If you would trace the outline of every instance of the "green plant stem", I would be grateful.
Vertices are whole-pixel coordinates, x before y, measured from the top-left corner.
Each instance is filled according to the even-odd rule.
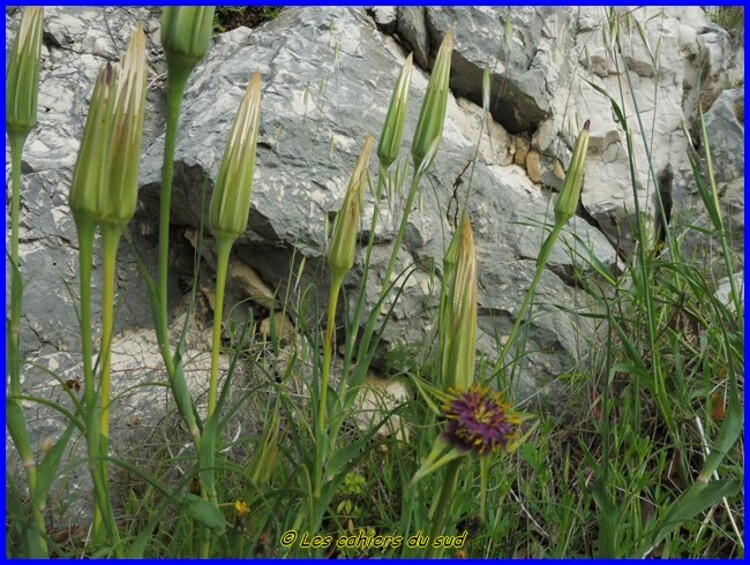
[[[449,514],[451,505],[456,488],[456,481],[461,460],[457,459],[447,464],[445,475],[433,520],[432,528],[429,537],[430,541],[434,540],[437,536],[441,535],[444,527],[447,516]],[[431,542],[424,557],[431,558],[438,557],[442,549],[433,547]]]
[[[400,224],[383,281],[380,293],[376,304],[381,304],[387,294],[390,287],[390,281],[396,262],[411,211],[419,186],[421,175],[416,168],[412,175],[412,179],[404,210]],[[366,327],[359,345],[359,359],[364,358],[370,347],[370,343],[375,329],[375,325],[374,321],[377,316],[377,312],[373,311]],[[364,374],[363,371],[358,369],[358,373]],[[375,233],[373,229],[371,233]]]
[[[102,445],[102,451],[104,455],[108,455],[109,422],[110,414],[111,379],[111,351],[114,322],[114,300],[116,280],[116,262],[117,252],[122,232],[122,227],[118,225],[102,225],[103,263],[102,320],[102,331],[100,353],[102,366],[99,387],[99,429]],[[101,464],[106,471],[108,464],[105,459]]]
[[[718,234],[729,281],[735,312],[739,314],[742,312],[741,303],[741,297],[738,291],[724,223],[722,218],[721,211],[716,183],[710,146],[703,113],[701,108],[700,116],[701,134],[701,140],[704,148],[708,179],[710,184],[712,201],[713,206],[709,206],[708,202],[704,203],[708,209],[713,208],[713,213],[708,213]]]
[[[216,287],[213,333],[211,365],[208,404],[208,417],[210,418],[214,411],[216,406],[216,402],[218,385],[218,372],[219,356],[221,341],[222,319],[223,314],[226,279],[230,254],[235,238],[222,236],[218,236],[216,241],[217,247],[217,264]]]
[[[329,386],[330,376],[330,369],[332,354],[335,324],[335,317],[339,293],[344,280],[344,276],[333,274],[330,286],[330,290],[327,319],[326,336],[324,344],[324,357],[322,369],[320,398],[318,414],[318,426],[320,430],[324,429],[326,421],[327,409],[327,391]]]
[[[27,136],[26,134],[9,135],[11,149],[12,169],[11,229],[11,255],[12,269],[19,269],[19,226],[20,204],[21,174],[23,149]],[[18,356],[20,344],[20,318],[22,307],[22,289],[18,277],[13,274],[11,278],[11,312],[9,334],[12,345],[11,351],[15,353],[9,364],[11,368],[10,375],[10,390],[13,395],[21,395],[20,372],[20,360]]]
[[[162,324],[156,326],[161,328],[162,336],[159,340],[163,358],[168,366],[172,366],[171,375],[174,371],[173,362],[169,344],[168,327],[167,323],[168,315],[168,268],[169,246],[171,199],[174,164],[174,158],[180,109],[188,74],[177,74],[170,69],[168,76],[167,97],[167,113],[160,206],[158,277],[159,315],[162,320]]]
[[[98,428],[90,424],[96,421],[96,389],[94,379],[92,360],[91,304],[91,286],[95,230],[96,226],[93,220],[80,218],[76,221],[79,242],[80,280],[80,321],[84,387],[84,405],[88,416],[87,421],[87,428],[89,444],[98,444],[95,432]],[[89,452],[96,451],[94,445],[89,445]]]
[[[98,411],[96,389],[92,359],[91,293],[94,244],[96,225],[91,218],[76,218],[79,246],[80,276],[80,321],[84,387],[84,404],[86,415],[86,435],[89,460],[89,467],[94,487],[94,498],[95,502],[92,532],[92,540],[97,546],[105,543],[107,530],[111,524],[105,523],[106,511],[109,502],[106,490],[106,477],[102,473],[102,454],[100,433],[98,425]]]
[[[497,372],[518,336],[525,312],[531,304],[535,295],[535,291],[550,257],[553,248],[564,225],[562,222],[556,222],[552,230],[542,245],[538,256],[536,272],[533,280],[520,309],[519,310],[509,336],[499,356],[494,370]]]
[[[421,178],[421,174],[415,169],[412,176],[412,181],[405,205],[404,210],[397,235],[383,282],[380,299],[387,293],[389,287],[390,281],[396,262],[399,250],[405,234],[406,228],[413,204],[415,198],[417,194]]]
[[[375,235],[379,219],[380,201],[385,186],[387,175],[387,168],[381,164],[380,167],[373,211],[368,240],[359,293],[351,327],[356,331],[359,325],[364,306],[366,293],[366,287]],[[351,361],[356,341],[355,339],[348,339],[346,345],[346,349],[344,361],[344,369],[346,372]],[[344,380],[339,390],[339,395],[343,402],[347,387],[347,381]]]
[[[11,153],[12,180],[11,215],[11,310],[8,340],[8,361],[10,388],[10,401],[15,404],[16,425],[7,427],[12,430],[11,436],[14,444],[22,460],[31,497],[33,500],[37,482],[37,472],[36,461],[32,451],[20,401],[14,398],[22,394],[20,378],[20,320],[22,309],[22,282],[20,277],[19,256],[19,228],[21,175],[23,149],[28,133],[9,134]],[[46,526],[41,506],[34,504],[32,510],[35,525],[38,530],[38,549],[44,556],[48,555],[48,548],[43,535],[46,530]]]
[[[176,140],[181,104],[189,73],[177,68],[170,68],[168,75],[167,98],[167,113],[160,207],[158,278],[158,303],[156,327],[159,346],[174,392],[179,388],[185,389],[184,383],[175,384],[176,379],[184,381],[171,350],[169,342],[168,307],[168,268],[171,198]],[[192,414],[186,406],[180,411],[189,429],[197,450],[200,443],[200,431]]]

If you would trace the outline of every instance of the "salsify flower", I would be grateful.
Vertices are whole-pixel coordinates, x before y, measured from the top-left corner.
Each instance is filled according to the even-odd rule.
[[[475,451],[482,455],[505,451],[510,441],[516,439],[521,419],[512,411],[499,392],[476,384],[462,392],[450,389],[448,398],[442,408],[443,414],[447,420],[447,426],[441,437],[461,452]]]

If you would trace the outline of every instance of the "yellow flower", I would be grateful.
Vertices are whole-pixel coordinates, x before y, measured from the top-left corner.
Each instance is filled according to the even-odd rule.
[[[248,505],[245,501],[237,500],[234,504],[234,508],[239,517],[242,517],[248,514],[250,510]]]

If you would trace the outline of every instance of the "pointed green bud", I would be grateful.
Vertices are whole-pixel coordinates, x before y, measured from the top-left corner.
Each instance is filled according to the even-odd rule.
[[[121,63],[122,71],[119,79],[115,98],[111,148],[109,182],[104,187],[104,212],[101,223],[126,225],[132,218],[136,210],[139,181],[139,170],[141,151],[147,78],[145,37],[142,26],[139,24],[133,35],[127,52]]]
[[[555,206],[555,216],[557,224],[565,224],[575,215],[578,205],[582,186],[584,170],[584,163],[588,146],[589,138],[590,120],[587,120],[576,142],[571,160],[571,163]]]
[[[438,52],[422,106],[412,146],[412,153],[415,170],[419,170],[424,161],[423,171],[429,166],[437,151],[437,147],[441,140],[447,105],[453,45],[453,33],[449,30],[443,40]]]
[[[409,88],[413,68],[412,59],[413,55],[410,53],[404,64],[393,92],[377,151],[378,156],[382,166],[386,169],[397,159],[400,151],[406,119]]]
[[[451,288],[453,284],[455,269],[458,258],[458,252],[459,242],[461,238],[461,230],[458,228],[451,239],[450,243],[443,260],[443,272],[442,283],[445,291],[441,293],[441,299],[439,307],[438,333],[439,347],[441,363],[441,383],[445,383],[449,376],[449,366],[448,362],[450,355],[450,350],[452,338],[452,329],[451,325],[452,313],[452,309]]]
[[[260,75],[257,71],[253,76],[247,88],[234,121],[210,204],[209,220],[211,229],[215,237],[224,237],[234,240],[245,231],[247,227],[255,166],[256,148],[260,118],[261,86]]]
[[[355,258],[357,238],[359,230],[363,188],[366,181],[373,140],[372,136],[368,134],[361,154],[356,163],[341,207],[336,216],[328,257],[328,263],[334,277],[343,277],[351,270]]]
[[[103,215],[104,206],[103,191],[109,180],[109,167],[111,136],[114,114],[115,91],[117,68],[107,62],[100,70],[95,84],[73,175],[69,203],[76,221],[87,220],[98,221]]]
[[[474,382],[476,350],[477,315],[477,287],[476,258],[473,233],[469,219],[463,215],[461,222],[457,261],[450,293],[450,338],[447,365],[444,361],[444,373],[443,386],[459,391],[464,391],[471,387]]]
[[[21,23],[16,38],[6,76],[6,127],[9,135],[21,135],[25,137],[37,123],[37,106],[39,83],[39,77],[43,24],[43,8],[24,8]]]
[[[164,49],[169,71],[182,76],[184,80],[205,55],[208,49],[213,30],[213,23],[215,7],[199,7],[177,6],[164,8],[161,21],[161,42]]]

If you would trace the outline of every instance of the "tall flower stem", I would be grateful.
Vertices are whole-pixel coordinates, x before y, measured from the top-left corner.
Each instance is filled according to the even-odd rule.
[[[102,332],[100,352],[102,366],[100,379],[99,398],[99,430],[102,441],[102,448],[105,456],[108,452],[108,448],[111,384],[111,351],[114,321],[114,303],[116,272],[116,256],[122,232],[122,228],[118,225],[102,225],[103,258],[103,286],[102,309]],[[105,460],[103,467],[108,466]]]
[[[211,417],[216,407],[216,403],[218,384],[218,369],[221,340],[222,321],[226,281],[229,259],[232,246],[234,242],[234,238],[222,237],[218,237],[216,241],[217,243],[217,268],[216,289],[211,366],[208,403],[208,417]]]
[[[333,275],[330,286],[326,333],[324,344],[324,354],[321,372],[320,391],[316,431],[316,459],[314,483],[314,492],[315,498],[319,498],[322,490],[324,464],[327,456],[330,443],[329,431],[326,427],[328,413],[327,400],[327,395],[330,382],[330,373],[332,358],[335,324],[335,318],[339,294],[345,277]]]
[[[535,296],[536,288],[547,264],[552,250],[564,225],[564,222],[556,222],[552,230],[543,243],[537,261],[537,266],[534,278],[516,317],[515,321],[508,338],[499,356],[495,369],[497,371],[516,340],[518,336],[526,311],[531,304]]]
[[[386,271],[380,298],[382,298],[387,292],[403,238],[405,234],[406,228],[413,204],[418,191],[421,175],[416,168],[413,174],[410,188],[405,205],[399,228],[388,265]]]
[[[14,405],[7,410],[14,413],[7,415],[8,426],[14,444],[22,460],[30,492],[33,500],[37,482],[37,471],[36,460],[33,454],[20,402],[14,398],[22,393],[20,379],[20,319],[22,308],[22,283],[19,272],[19,223],[22,156],[27,134],[9,134],[11,150],[12,182],[11,213],[11,310],[8,340],[8,364],[10,379],[10,393],[8,401]],[[47,556],[48,548],[43,536],[46,526],[42,509],[35,503],[32,508],[34,522],[38,532],[37,544],[42,556]]]
[[[160,207],[158,277],[159,315],[162,323],[156,325],[161,329],[160,344],[161,352],[171,376],[174,372],[174,363],[169,343],[167,319],[168,311],[168,267],[171,201],[174,164],[174,158],[180,109],[187,80],[189,74],[170,72],[168,76],[167,97],[167,114],[165,140]]]
[[[432,527],[429,539],[434,540],[437,536],[442,535],[442,531],[451,506],[452,501],[456,488],[456,483],[461,459],[448,462],[440,494],[432,520]],[[425,557],[432,558],[439,556],[441,549],[433,547],[431,543]]]
[[[11,256],[12,268],[18,269],[19,254],[18,250],[19,244],[19,222],[22,157],[23,149],[27,135],[9,135],[10,141],[12,165],[11,231]],[[20,282],[16,276],[11,276],[11,307],[10,336],[13,346],[13,350],[18,354],[20,317],[22,306],[22,300]],[[20,383],[20,372],[11,370],[11,392],[15,395],[20,394],[21,390]],[[11,360],[11,366],[20,363],[18,357]]]
[[[84,386],[84,403],[86,415],[87,444],[89,459],[89,467],[94,487],[95,508],[92,537],[95,543],[100,544],[105,542],[107,535],[114,543],[119,541],[107,490],[107,483],[105,457],[98,421],[98,406],[92,359],[93,353],[91,323],[91,295],[94,241],[96,225],[93,219],[78,217],[77,226],[79,245],[80,277],[80,320]],[[116,549],[120,543],[115,543]]]

